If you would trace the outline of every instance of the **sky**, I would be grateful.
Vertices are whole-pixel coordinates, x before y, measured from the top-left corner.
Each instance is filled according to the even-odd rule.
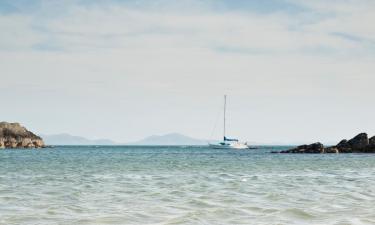
[[[375,92],[375,1],[371,0],[251,0],[183,0],[179,1],[159,0],[106,0],[0,0],[0,99],[1,103],[0,120],[12,122],[17,121],[39,134],[67,133],[92,138],[107,138],[120,142],[132,142],[147,136],[175,132],[202,139],[220,139],[222,132],[221,117],[224,93],[228,95],[228,136],[263,143],[307,143],[319,141],[327,143],[334,143],[364,131],[375,136],[374,104]]]

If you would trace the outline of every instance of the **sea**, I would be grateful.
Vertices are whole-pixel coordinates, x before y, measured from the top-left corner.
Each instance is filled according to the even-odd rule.
[[[219,150],[205,147],[177,146],[57,146],[41,150],[0,150],[0,225],[25,224],[72,224],[76,225],[91,224],[270,224],[320,224],[324,225],[375,224],[375,154],[274,154],[270,152],[285,150],[288,146],[263,146],[255,150]]]

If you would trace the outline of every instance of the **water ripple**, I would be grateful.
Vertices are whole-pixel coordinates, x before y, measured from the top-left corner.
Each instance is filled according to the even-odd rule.
[[[292,155],[270,154],[271,149],[267,148],[255,151],[226,151],[203,148],[153,147],[59,147],[51,150],[39,151],[18,151],[4,150],[0,151],[0,224],[171,224],[375,224],[375,190],[375,156],[359,154],[335,155]]]

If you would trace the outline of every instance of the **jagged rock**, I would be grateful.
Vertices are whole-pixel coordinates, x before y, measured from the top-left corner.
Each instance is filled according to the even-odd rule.
[[[354,150],[359,150],[364,148],[369,145],[369,141],[368,136],[366,133],[361,133],[359,134],[347,142],[351,149],[352,148]]]
[[[343,140],[339,142],[336,146],[339,147],[348,147],[349,145],[348,146],[348,141],[345,139],[343,139]]]
[[[308,153],[313,154],[324,153],[324,145],[319,142],[308,145],[303,145],[299,146],[296,148],[284,151],[279,152],[281,153]]]
[[[42,148],[46,147],[42,139],[36,139],[32,140],[33,145],[38,147],[42,147]]]
[[[370,140],[368,139],[368,135],[365,133],[361,133],[356,136],[348,141],[344,140],[337,144],[336,146],[340,153],[366,153],[370,151],[369,144],[370,144]]]
[[[370,138],[369,141],[369,145],[374,146],[375,146],[375,136],[374,136]]]
[[[339,153],[339,149],[336,147],[329,147],[324,149],[324,153]]]
[[[45,147],[45,145],[43,141],[40,137],[29,131],[18,123],[14,123],[0,122],[0,148],[40,148]]]
[[[4,140],[5,148],[16,148],[17,146],[17,142],[15,138],[11,137],[7,138],[5,136]]]
[[[351,148],[349,142],[348,144],[348,140],[344,139],[338,143],[335,147],[340,151],[338,152],[344,153],[351,152]]]
[[[341,141],[335,146],[325,148],[320,142],[309,145],[301,145],[296,148],[288,150],[282,151],[279,153],[375,153],[375,135],[369,139],[367,133],[361,133],[349,140],[349,141],[345,139]]]

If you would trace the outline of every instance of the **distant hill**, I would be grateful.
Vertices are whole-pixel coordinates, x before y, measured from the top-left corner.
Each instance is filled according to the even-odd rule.
[[[41,135],[44,141],[47,145],[113,145],[117,144],[113,141],[108,139],[101,139],[91,140],[83,137],[70,135],[71,134],[57,134],[55,135]]]
[[[191,137],[186,136],[178,133],[168,133],[170,134],[160,135],[153,135],[145,138],[139,141],[130,143],[126,143],[129,145],[207,145],[207,140],[196,139]]]
[[[141,140],[135,142],[125,143],[120,143],[107,139],[96,139],[94,140],[83,137],[70,135],[71,134],[62,133],[64,134],[46,135],[40,135],[43,139],[46,145],[206,145],[210,142],[213,143],[220,142],[217,140],[210,140],[198,139],[187,136],[182,134],[176,133],[171,133],[163,135],[153,135],[145,138]],[[281,143],[269,143],[253,142],[249,141],[248,144],[253,145],[291,145],[293,144]],[[296,143],[292,145],[297,145]]]

